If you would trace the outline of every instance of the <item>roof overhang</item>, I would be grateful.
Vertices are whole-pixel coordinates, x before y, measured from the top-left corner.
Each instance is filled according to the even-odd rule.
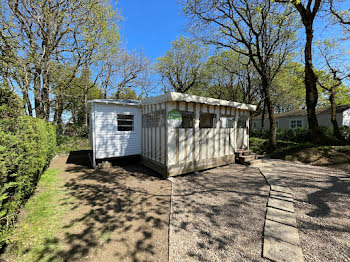
[[[155,97],[147,98],[141,101],[141,105],[155,104],[160,103],[175,101],[198,103],[219,106],[224,106],[231,107],[243,110],[255,111],[257,107],[256,105],[246,104],[244,103],[234,102],[226,100],[217,99],[205,97],[186,94],[175,92],[169,92],[165,94]]]
[[[124,99],[93,99],[95,100],[90,100],[89,99],[88,104],[91,104],[90,105],[95,103],[100,104],[112,104],[126,106],[136,106],[136,107],[140,106],[141,101],[140,100]]]

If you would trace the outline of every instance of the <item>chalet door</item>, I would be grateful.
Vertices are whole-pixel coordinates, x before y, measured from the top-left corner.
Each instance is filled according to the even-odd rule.
[[[247,148],[247,144],[245,142],[247,138],[248,134],[247,121],[247,117],[245,116],[239,116],[237,124],[237,128],[236,145],[237,149],[245,149]]]
[[[236,141],[237,149],[243,149],[244,141],[245,132],[245,128],[237,128],[237,134],[236,139],[237,139]]]

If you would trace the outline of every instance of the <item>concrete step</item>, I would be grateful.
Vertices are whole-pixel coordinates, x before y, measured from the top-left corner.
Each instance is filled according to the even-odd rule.
[[[249,155],[253,153],[252,150],[245,150],[239,149],[235,151],[235,156],[238,157]]]
[[[246,155],[239,157],[241,161],[246,162],[257,159],[257,154],[249,154],[251,155]]]

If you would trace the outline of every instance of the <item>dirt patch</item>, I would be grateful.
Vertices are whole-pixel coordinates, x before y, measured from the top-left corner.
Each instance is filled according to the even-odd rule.
[[[230,165],[223,167],[217,168],[194,174],[172,178],[173,186],[171,225],[170,230],[170,261],[264,261],[261,257],[263,231],[268,193],[269,188],[257,168],[249,168],[239,165]]]
[[[306,261],[349,261],[350,247],[350,174],[337,169],[331,168],[312,166],[303,164],[277,160],[269,160],[270,167],[292,190],[295,203],[294,204],[302,250]]]
[[[65,182],[65,186],[75,200],[70,212],[64,219],[64,227],[61,234],[55,239],[50,239],[46,241],[59,241],[62,245],[62,250],[53,253],[49,250],[45,250],[42,255],[48,256],[52,260],[77,261],[168,261],[168,229],[170,206],[171,183],[158,177],[155,173],[138,163],[128,163],[122,166],[115,166],[102,170],[93,170],[88,167],[89,163],[86,152],[73,152],[68,156],[57,156],[52,163],[51,168],[58,168],[62,170],[61,177]]]

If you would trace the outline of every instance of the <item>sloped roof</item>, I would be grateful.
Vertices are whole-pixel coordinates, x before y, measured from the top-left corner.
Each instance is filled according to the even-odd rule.
[[[307,114],[307,110],[293,110],[287,112],[277,113],[275,114],[275,118],[292,117],[302,116],[306,116]],[[331,112],[331,108],[329,107],[324,107],[322,108],[316,108],[316,113],[317,115],[322,114],[330,114]],[[350,109],[350,105],[340,105],[342,106],[337,106],[336,112],[339,113],[340,113],[348,109]],[[254,116],[253,119],[261,119],[261,114],[257,116]]]

